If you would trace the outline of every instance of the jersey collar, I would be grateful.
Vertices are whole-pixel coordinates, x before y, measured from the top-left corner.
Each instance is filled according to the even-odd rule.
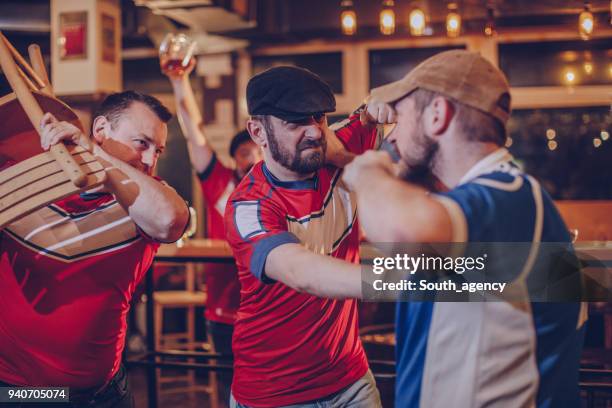
[[[300,190],[316,190],[318,185],[318,179],[317,175],[309,179],[302,180],[288,181],[282,181],[277,178],[272,174],[264,163],[262,163],[262,170],[264,175],[270,184],[274,186],[287,189]]]
[[[459,185],[463,184],[478,177],[478,176],[492,172],[499,164],[512,161],[513,157],[506,148],[499,148],[476,163],[460,180]]]

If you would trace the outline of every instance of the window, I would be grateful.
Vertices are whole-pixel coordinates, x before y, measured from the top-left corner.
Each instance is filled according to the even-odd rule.
[[[332,52],[330,53],[303,54],[285,55],[263,56],[254,56],[252,62],[254,74],[259,73],[271,67],[284,65],[297,66],[310,70],[320,76],[324,81],[328,83],[335,94],[343,94],[342,71],[342,52]]]
[[[612,199],[612,140],[609,135],[612,127],[612,116],[609,106],[580,108],[521,110],[514,111],[508,123],[508,133],[512,142],[510,150],[526,172],[535,176],[555,199]]]
[[[612,84],[612,43],[607,39],[599,40],[532,43],[499,44],[499,51],[500,66],[508,78],[511,86],[548,86],[571,85],[607,85]]]
[[[370,50],[369,55],[369,66],[370,70],[369,83],[370,89],[401,79],[411,70],[424,60],[438,53],[449,50],[456,49],[463,49],[466,47],[460,46],[455,47],[442,47],[402,49],[392,49]]]

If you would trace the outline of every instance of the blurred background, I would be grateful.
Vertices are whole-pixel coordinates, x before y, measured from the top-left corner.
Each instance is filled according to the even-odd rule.
[[[504,71],[511,85],[513,113],[508,126],[507,146],[524,169],[538,178],[553,196],[569,227],[577,234],[577,240],[590,248],[610,248],[612,237],[612,30],[611,19],[612,1],[440,0],[21,0],[1,0],[0,5],[0,29],[24,56],[29,44],[39,43],[57,96],[76,109],[86,129],[90,126],[92,109],[109,93],[130,89],[155,95],[173,112],[175,106],[170,83],[160,70],[158,48],[167,32],[184,33],[195,39],[197,66],[191,78],[204,118],[206,135],[222,162],[231,165],[228,148],[231,137],[244,126],[246,118],[245,86],[252,75],[275,65],[298,65],[314,71],[330,84],[337,98],[337,110],[330,118],[330,123],[339,120],[361,105],[372,88],[398,79],[423,60],[440,51],[459,48],[479,52]],[[158,172],[202,215],[206,206],[188,159],[186,146],[176,119],[171,120],[167,150],[159,164]],[[612,368],[612,316],[609,303],[593,304],[583,365],[587,369]],[[377,326],[392,321],[388,305],[364,305],[362,317],[370,358],[388,357],[393,348],[388,326]],[[611,407],[609,383],[607,388],[584,388],[585,405]],[[0,96],[11,92],[4,76],[0,75]],[[197,237],[203,238],[205,217],[198,217]],[[203,325],[199,320],[195,325],[198,338]],[[186,316],[202,320],[200,312]]]

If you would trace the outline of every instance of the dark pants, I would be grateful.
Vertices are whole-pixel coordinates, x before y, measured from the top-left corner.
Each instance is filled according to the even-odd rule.
[[[207,329],[211,336],[215,352],[227,355],[231,355],[233,354],[231,345],[234,326],[207,320]],[[232,379],[232,373],[227,371],[217,371],[217,377],[219,400],[220,407],[229,407],[230,394]],[[232,361],[225,360],[224,358],[223,363],[231,363]]]
[[[135,408],[133,396],[129,388],[127,371],[122,365],[116,375],[112,378],[108,384],[99,391],[95,389],[87,390],[79,390],[70,388],[69,393],[70,403],[55,403],[45,404],[50,407],[65,408]],[[6,407],[15,408],[21,408],[40,407],[40,404],[27,403],[17,404],[10,403]],[[7,384],[0,381],[0,387],[20,387],[13,385]]]

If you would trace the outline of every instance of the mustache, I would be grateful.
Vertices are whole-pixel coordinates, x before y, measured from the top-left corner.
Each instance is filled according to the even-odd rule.
[[[326,143],[324,139],[308,139],[310,140],[305,140],[299,143],[297,147],[299,151],[302,151],[311,148],[324,147]]]

